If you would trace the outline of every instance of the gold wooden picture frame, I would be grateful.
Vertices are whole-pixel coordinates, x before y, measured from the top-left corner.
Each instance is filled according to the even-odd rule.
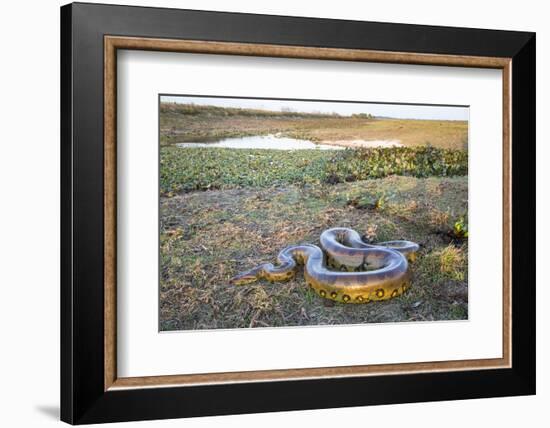
[[[418,54],[399,52],[382,52],[359,50],[203,41],[158,39],[112,36],[104,36],[105,52],[104,70],[105,76],[105,241],[105,390],[112,388],[132,388],[180,385],[208,384],[315,378],[417,373],[421,372],[501,368],[509,368],[511,363],[511,289],[511,268],[510,264],[511,244],[510,222],[511,210],[510,198],[511,186],[510,135],[511,112],[510,103],[510,82],[511,58]],[[222,373],[120,378],[116,375],[116,190],[116,68],[117,58],[116,53],[118,49],[156,51],[218,55],[240,55],[270,57],[426,65],[489,68],[502,70],[503,120],[503,221],[503,323],[502,327],[503,341],[502,358],[416,363],[369,365]]]

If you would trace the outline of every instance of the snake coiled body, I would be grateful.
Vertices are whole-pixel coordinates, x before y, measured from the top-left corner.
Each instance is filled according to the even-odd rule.
[[[294,277],[299,265],[304,265],[305,280],[314,291],[322,297],[345,303],[366,303],[377,300],[384,300],[398,296],[410,287],[410,277],[407,258],[413,260],[419,248],[418,244],[408,241],[389,241],[374,245],[365,243],[357,232],[348,228],[333,228],[323,232],[320,238],[321,245],[326,253],[326,258],[322,249],[315,245],[308,244],[291,246],[282,250],[277,256],[278,266],[268,263],[260,265],[233,278],[231,282],[238,285],[253,282],[261,278],[276,282],[288,281]],[[332,267],[341,271],[330,270],[328,266]]]

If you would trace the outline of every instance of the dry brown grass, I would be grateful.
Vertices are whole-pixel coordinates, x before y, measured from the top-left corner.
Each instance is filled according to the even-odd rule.
[[[194,192],[161,199],[161,246],[160,321],[162,330],[292,326],[430,320],[467,319],[467,240],[457,246],[441,231],[451,229],[454,219],[467,212],[467,177],[423,179],[393,176],[383,179],[331,185]],[[413,286],[405,295],[389,301],[360,305],[345,305],[322,299],[306,288],[301,274],[287,284],[258,283],[239,287],[228,284],[230,277],[261,262],[274,261],[277,254],[285,246],[302,242],[317,243],[321,232],[326,228],[335,226],[351,227],[377,240],[408,239],[422,244],[418,261],[412,265]],[[377,209],[359,208],[350,204],[352,200],[384,193],[387,201]]]
[[[214,141],[228,137],[274,134],[319,142],[326,142],[344,140],[399,140],[404,146],[415,146],[429,144],[439,148],[467,149],[468,135],[468,121],[416,120],[390,119],[379,118],[371,119],[356,117],[323,116],[319,117],[290,117],[278,114],[272,116],[236,115],[227,116],[216,114],[186,114],[176,111],[161,114],[161,143],[166,144],[194,141]]]

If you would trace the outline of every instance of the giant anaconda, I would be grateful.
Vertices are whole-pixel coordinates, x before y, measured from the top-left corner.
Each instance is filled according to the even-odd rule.
[[[331,228],[321,234],[320,241],[322,249],[315,245],[308,244],[291,246],[284,249],[277,255],[278,266],[268,263],[262,264],[231,279],[232,283],[238,285],[250,283],[262,278],[277,282],[288,281],[294,277],[299,265],[304,265],[304,274],[306,281],[321,297],[345,303],[366,303],[377,300],[384,300],[398,296],[410,287],[410,276],[407,259],[413,260],[419,248],[418,244],[408,241],[394,241],[382,242],[375,245],[365,243],[355,230],[347,228]],[[330,270],[329,266],[340,271]]]

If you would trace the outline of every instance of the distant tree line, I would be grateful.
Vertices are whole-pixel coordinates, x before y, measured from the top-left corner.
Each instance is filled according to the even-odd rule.
[[[352,114],[352,117],[355,118],[369,119],[373,119],[374,117],[372,114],[368,113],[355,113],[357,114]]]

